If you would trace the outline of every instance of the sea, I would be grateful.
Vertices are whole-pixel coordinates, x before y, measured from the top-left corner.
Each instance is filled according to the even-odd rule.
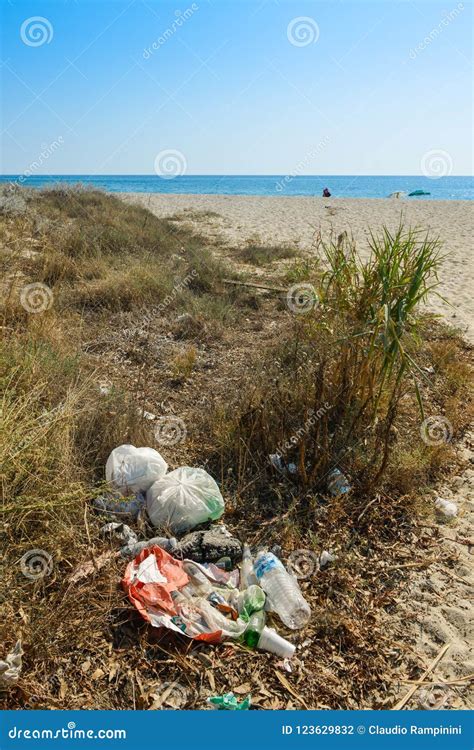
[[[441,176],[436,178],[423,176],[382,176],[326,175],[322,176],[262,175],[181,175],[170,178],[153,175],[33,175],[26,177],[22,175],[0,175],[0,182],[15,182],[32,188],[44,188],[59,184],[79,184],[112,192],[130,192],[176,194],[213,194],[263,196],[320,196],[326,186],[333,197],[350,198],[384,198],[397,191],[410,192],[421,190],[426,194],[409,200],[474,200],[474,178],[469,176]]]

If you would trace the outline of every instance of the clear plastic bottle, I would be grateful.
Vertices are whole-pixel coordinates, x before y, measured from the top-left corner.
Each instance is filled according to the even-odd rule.
[[[255,574],[259,584],[267,595],[266,608],[277,613],[284,624],[291,629],[297,629],[303,627],[309,619],[311,612],[309,607],[300,590],[296,579],[289,574],[279,559],[270,552],[261,552],[257,555],[254,565]]]
[[[257,583],[254,571],[252,555],[248,544],[244,544],[243,548],[240,581],[240,589],[243,590],[247,589],[251,585]]]

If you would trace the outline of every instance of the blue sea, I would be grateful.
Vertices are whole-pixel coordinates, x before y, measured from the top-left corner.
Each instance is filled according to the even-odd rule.
[[[436,179],[414,176],[302,176],[268,175],[264,176],[226,175],[191,175],[179,176],[169,179],[152,175],[34,175],[26,178],[18,175],[0,175],[0,182],[20,181],[23,185],[39,188],[59,183],[74,184],[79,183],[113,192],[133,192],[179,194],[214,194],[264,196],[321,196],[324,187],[328,187],[333,197],[354,198],[384,198],[396,191],[410,192],[421,189],[430,194],[409,200],[474,200],[474,177],[443,176]]]

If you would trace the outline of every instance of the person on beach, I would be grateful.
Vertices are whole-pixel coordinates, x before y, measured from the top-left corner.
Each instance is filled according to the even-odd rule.
[[[322,192],[323,197],[327,198],[331,197],[331,194],[328,188],[326,186],[323,190],[323,194]]]

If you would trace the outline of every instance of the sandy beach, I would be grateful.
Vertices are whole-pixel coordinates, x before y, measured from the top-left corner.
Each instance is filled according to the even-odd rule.
[[[320,230],[324,236],[346,230],[355,237],[361,250],[367,247],[368,227],[375,231],[383,225],[393,229],[402,221],[408,226],[421,228],[440,238],[446,255],[441,272],[439,292],[449,304],[435,297],[431,299],[430,308],[443,315],[448,321],[462,329],[469,340],[474,343],[474,257],[473,246],[474,224],[474,205],[468,201],[401,200],[393,199],[340,199],[336,198],[211,195],[175,195],[136,193],[122,194],[124,198],[144,205],[158,216],[180,216],[195,224],[199,231],[211,237],[220,237],[231,247],[244,246],[248,240],[255,239],[266,245],[291,243],[305,251],[311,251],[315,235]]]

